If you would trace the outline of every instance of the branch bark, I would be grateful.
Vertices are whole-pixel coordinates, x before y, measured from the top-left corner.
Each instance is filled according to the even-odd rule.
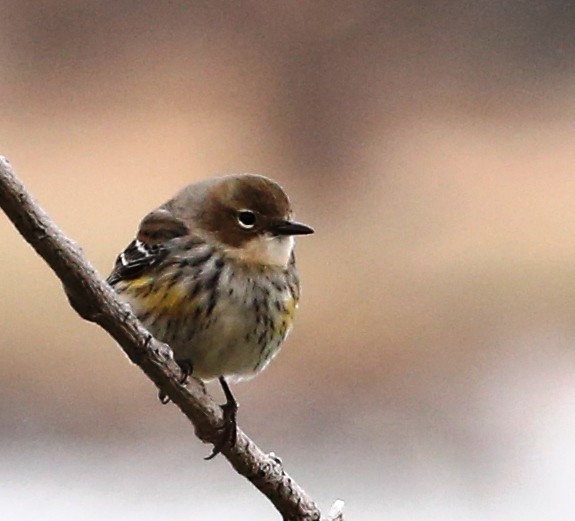
[[[8,161],[0,155],[0,205],[22,236],[49,265],[61,281],[73,307],[83,318],[99,325],[113,337],[132,362],[138,366],[162,392],[166,394],[191,422],[199,439],[206,443],[217,442],[223,418],[221,409],[208,394],[202,382],[192,377],[186,388],[178,383],[179,370],[171,357],[171,349],[154,339],[133,314],[128,306],[120,302],[109,285],[105,283],[84,256],[79,246],[67,237],[40,207],[15,175]],[[343,502],[336,501],[327,516],[323,517],[314,501],[285,471],[277,458],[266,454],[242,431],[238,429],[236,446],[223,449],[222,454],[239,474],[251,481],[255,487],[271,501],[285,520],[343,521]]]

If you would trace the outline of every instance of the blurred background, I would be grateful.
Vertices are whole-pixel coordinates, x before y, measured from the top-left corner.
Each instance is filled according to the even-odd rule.
[[[314,226],[317,234],[297,241],[304,292],[296,326],[279,358],[256,380],[235,386],[241,427],[264,449],[281,455],[285,467],[326,511],[336,497],[346,500],[346,520],[566,520],[575,514],[575,98],[575,3],[563,1],[291,1],[42,1],[0,0],[0,150],[50,215],[79,244],[103,276],[108,273],[118,252],[130,241],[141,217],[188,182],[231,172],[260,172],[280,181],[292,198],[298,218]],[[102,331],[73,313],[55,276],[0,215],[2,248],[0,283],[0,517],[7,519],[99,520],[278,519],[275,509],[221,458],[207,464],[202,459],[212,448],[201,444],[175,406],[160,406],[153,386]]]

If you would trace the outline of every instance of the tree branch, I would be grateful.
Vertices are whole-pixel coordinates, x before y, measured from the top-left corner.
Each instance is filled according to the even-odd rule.
[[[140,368],[160,390],[172,400],[193,424],[197,436],[205,443],[215,443],[218,439],[223,418],[221,409],[207,393],[202,381],[192,378],[186,388],[178,383],[179,371],[171,356],[171,349],[154,339],[133,314],[128,306],[120,302],[109,285],[105,283],[84,256],[80,248],[64,234],[34,200],[14,174],[9,162],[0,155],[0,205],[22,236],[49,265],[62,282],[73,308],[85,319],[94,322],[107,331],[119,344],[130,360]],[[237,472],[246,478],[273,503],[285,520],[343,521],[343,502],[337,500],[327,517],[322,517],[316,504],[284,470],[281,463],[276,458],[266,454],[244,433],[238,429],[236,446],[223,448],[222,452]]]

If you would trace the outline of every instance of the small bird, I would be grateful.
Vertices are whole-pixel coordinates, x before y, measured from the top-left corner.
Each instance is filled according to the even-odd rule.
[[[235,174],[206,180],[186,186],[171,199],[144,217],[135,238],[117,258],[112,272],[107,280],[123,300],[130,304],[135,314],[156,338],[170,346],[183,375],[182,384],[192,375],[204,380],[218,378],[226,397],[223,409],[225,422],[221,440],[206,459],[214,458],[227,443],[235,445],[237,404],[227,382],[250,378],[262,371],[278,352],[291,327],[300,296],[300,286],[294,255],[294,236],[314,233],[309,226],[295,221],[288,197],[277,183],[263,176],[251,174]],[[164,404],[168,401],[165,396],[159,395]]]

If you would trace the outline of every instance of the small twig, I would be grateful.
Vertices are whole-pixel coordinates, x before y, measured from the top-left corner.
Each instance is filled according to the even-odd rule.
[[[34,200],[14,174],[8,161],[0,155],[0,205],[23,237],[49,265],[62,282],[72,305],[82,317],[101,326],[115,339],[132,362],[140,367],[162,392],[170,398],[190,420],[198,437],[207,444],[217,442],[222,421],[222,411],[207,393],[203,384],[192,377],[187,387],[178,384],[179,370],[171,358],[169,348],[153,338],[132,313],[128,306],[118,301],[114,292],[101,278],[84,256],[80,248],[64,234]],[[327,517],[322,518],[319,510],[315,503],[285,471],[277,459],[261,451],[247,435],[238,429],[236,446],[222,449],[223,454],[239,474],[251,481],[258,490],[270,499],[285,520],[308,520],[343,521],[343,502],[337,500]]]

